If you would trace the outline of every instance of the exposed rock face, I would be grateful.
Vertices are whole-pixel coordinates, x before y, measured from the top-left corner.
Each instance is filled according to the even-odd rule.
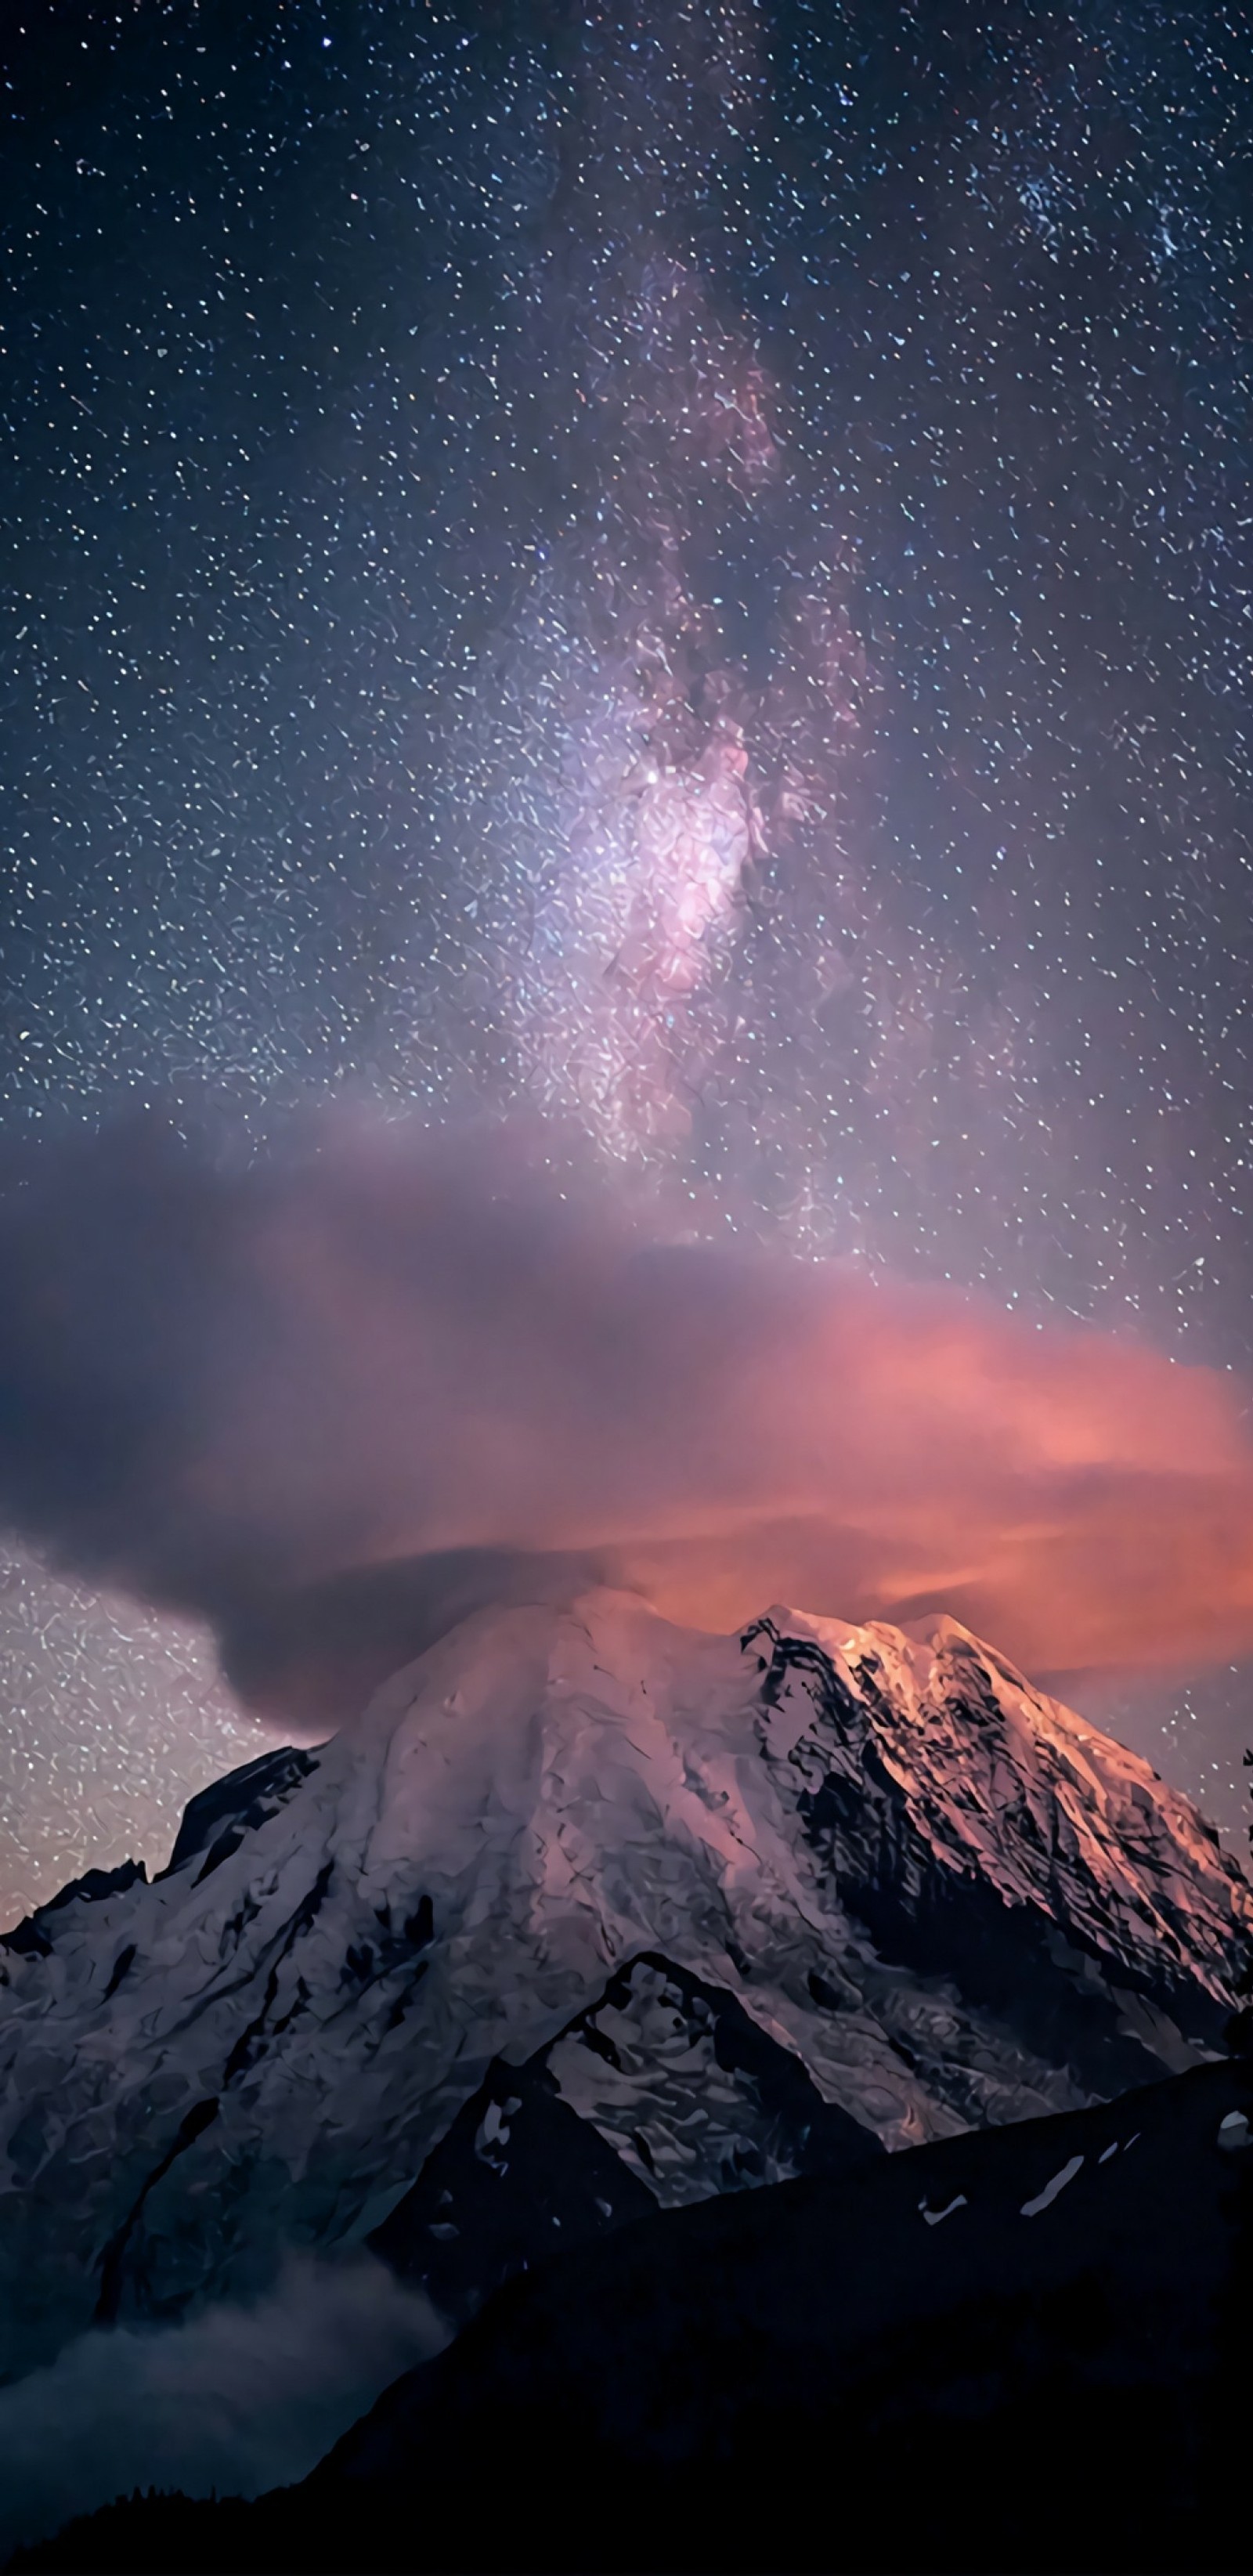
[[[671,1627],[633,1597],[596,1591],[573,1604],[479,1612],[383,1688],[359,1722],[315,1753],[270,1753],[193,1801],[163,1875],[94,1874],[21,1926],[0,1951],[0,2373],[24,2371],[96,2318],[172,2317],[197,2300],[260,2287],[287,2245],[341,2244],[382,2229],[418,2183],[410,2218],[455,2183],[455,2156],[502,2185],[540,2115],[564,2127],[583,2216],[605,2199],[613,2214],[821,2168],[824,2161],[1083,2105],[1192,2062],[1217,2047],[1248,1950],[1253,1895],[1188,1803],[948,1620],[925,1635],[807,1619],[780,1609],[731,1639]],[[463,2314],[514,2259],[507,2226],[493,2254],[408,2260]]]
[[[757,2026],[734,1997],[649,1952],[627,1963],[596,2002],[519,2068],[499,2058],[428,2160],[421,2177],[371,2239],[371,2246],[403,2277],[420,2283],[441,2313],[460,2324],[501,2282],[558,2251],[657,2210],[811,2173],[839,2176],[882,2151],[875,2135],[822,2097],[798,2058]]]

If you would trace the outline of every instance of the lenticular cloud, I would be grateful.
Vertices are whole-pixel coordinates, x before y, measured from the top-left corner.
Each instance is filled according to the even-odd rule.
[[[293,1158],[232,1168],[148,1125],[37,1157],[0,1211],[0,1511],[61,1562],[162,1604],[210,1616],[227,1639],[303,1588],[405,1561],[446,1559],[464,1598],[523,1593],[596,1570],[685,1617],[728,1625],[774,1596],[861,1618],[949,1608],[1037,1670],[1245,1652],[1253,1641],[1253,1466],[1234,1381],[1090,1331],[1042,1331],[955,1291],[874,1284],[851,1269],[687,1241],[556,1159],[552,1138],[506,1128],[474,1135],[329,1124]]]

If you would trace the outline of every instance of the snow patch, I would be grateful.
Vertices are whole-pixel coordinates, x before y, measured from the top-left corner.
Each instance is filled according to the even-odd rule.
[[[933,2227],[946,2219],[959,2209],[968,2206],[967,2195],[957,2194],[943,2209],[932,2211],[923,2199],[919,2204],[919,2208],[926,2224]]]
[[[1021,2214],[1027,2217],[1033,2217],[1052,2205],[1061,2193],[1077,2175],[1085,2160],[1081,2153],[1071,2158],[1050,2180],[1039,2194],[1022,2205]]]

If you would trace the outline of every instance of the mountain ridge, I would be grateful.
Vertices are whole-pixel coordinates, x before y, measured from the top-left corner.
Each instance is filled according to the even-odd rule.
[[[498,2290],[448,2350],[400,2375],[303,2481],[244,2501],[136,2494],[17,2554],[13,2568],[91,2576],[211,2576],[230,2564],[265,2571],[392,2569],[744,2570],[1004,2571],[1244,2570],[1248,2521],[1237,2470],[1245,2424],[1248,2293],[1253,2274],[1253,2061],[1227,2058],[1098,2105],[875,2157],[841,2179],[819,2174],[643,2216],[598,2245],[565,2252]]]

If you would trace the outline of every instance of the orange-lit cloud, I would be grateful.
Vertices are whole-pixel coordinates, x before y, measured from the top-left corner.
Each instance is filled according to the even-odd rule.
[[[264,1629],[268,1604],[351,1569],[445,1551],[502,1550],[475,1578],[490,1590],[516,1552],[574,1551],[581,1565],[642,1586],[673,1614],[728,1625],[776,1598],[856,1618],[949,1608],[1031,1670],[1193,1664],[1253,1650],[1253,1457],[1237,1382],[1088,1330],[1043,1330],[941,1288],[875,1285],[850,1270],[660,1238],[590,1183],[557,1182],[518,1136],[440,1137],[329,1129],[304,1161],[235,1173],[144,1132],[45,1158],[0,1211],[0,1509],[82,1571],[214,1617],[227,1636]],[[442,1577],[427,1569],[428,1615]]]

